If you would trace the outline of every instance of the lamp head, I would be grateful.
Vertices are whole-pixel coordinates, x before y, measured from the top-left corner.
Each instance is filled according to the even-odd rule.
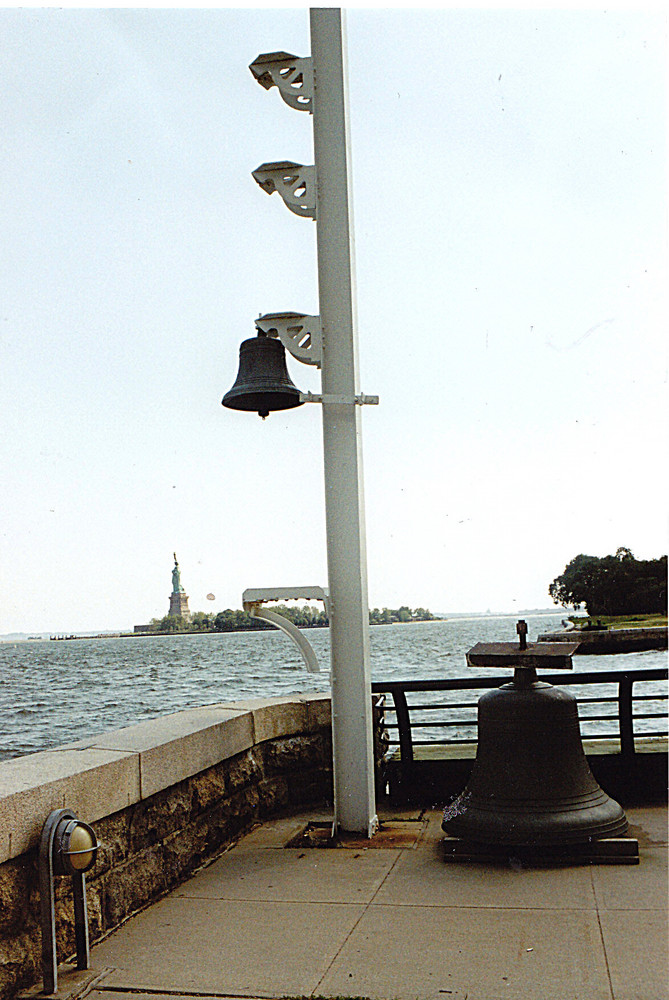
[[[69,818],[64,818],[58,825],[55,832],[53,846],[53,858],[54,874],[71,875],[88,871],[95,863],[99,847],[95,833],[89,825],[77,819]]]

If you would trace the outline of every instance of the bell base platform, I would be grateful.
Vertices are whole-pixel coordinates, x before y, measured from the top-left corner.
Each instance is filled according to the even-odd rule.
[[[473,843],[445,835],[441,844],[444,860],[451,862],[478,862],[501,863],[515,867],[540,867],[582,864],[610,864],[639,865],[639,843],[635,838],[602,838],[582,844],[556,845],[494,845]]]

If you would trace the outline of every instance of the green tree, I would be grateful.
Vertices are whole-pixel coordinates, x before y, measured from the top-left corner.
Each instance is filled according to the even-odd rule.
[[[194,612],[189,620],[168,615],[160,619],[155,618],[150,621],[151,631],[157,633],[169,633],[185,631],[196,632],[217,632],[265,630],[274,628],[268,623],[253,617],[243,610],[229,608],[217,613]],[[326,627],[330,624],[324,608],[308,605],[296,606],[276,605],[274,610],[285,617],[299,628]],[[386,624],[401,622],[432,620],[434,617],[428,609],[420,608],[413,610],[407,606],[403,606],[398,609],[370,609],[369,616],[370,624]]]
[[[601,615],[612,616],[641,613],[667,613],[667,556],[652,560],[637,560],[628,548],[619,548],[615,554],[601,558],[581,554],[572,559],[563,572],[549,585],[549,593],[555,603],[576,608],[585,607],[589,615]]]
[[[412,613],[412,619],[416,621],[429,621],[434,620],[434,616],[429,610],[422,608],[416,608]]]
[[[159,622],[158,627],[158,631],[162,633],[174,633],[188,630],[188,625],[184,618],[180,616],[165,615]]]
[[[231,609],[227,609],[214,615],[214,630],[219,632],[230,631],[234,628],[234,611]]]
[[[214,624],[214,615],[203,612],[194,612],[191,616],[189,624],[190,630],[196,632],[204,632],[213,630]]]

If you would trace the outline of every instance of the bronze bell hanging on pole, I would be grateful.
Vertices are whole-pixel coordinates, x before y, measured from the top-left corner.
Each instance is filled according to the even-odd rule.
[[[476,760],[466,788],[445,811],[442,826],[446,833],[467,842],[485,845],[553,846],[586,844],[595,839],[620,837],[629,828],[623,809],[600,788],[591,771],[582,746],[576,700],[568,691],[537,680],[536,667],[572,668],[571,655],[579,644],[553,643],[526,643],[526,622],[519,622],[520,646],[512,643],[478,644],[466,654],[469,666],[515,666],[514,681],[483,695],[478,701],[478,739]]]
[[[290,378],[287,368],[283,344],[277,339],[259,332],[258,336],[243,341],[240,347],[240,357],[237,378],[231,389],[223,396],[222,405],[236,410],[256,411],[264,419],[270,411],[296,407],[302,404],[301,394]]]

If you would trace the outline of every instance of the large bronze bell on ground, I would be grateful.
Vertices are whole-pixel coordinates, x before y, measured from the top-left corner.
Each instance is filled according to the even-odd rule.
[[[486,845],[550,846],[586,844],[593,839],[620,837],[629,827],[623,809],[600,788],[591,771],[582,747],[576,699],[568,692],[537,680],[536,667],[571,667],[571,654],[577,645],[537,643],[525,643],[526,623],[519,622],[520,646],[510,643],[478,644],[467,655],[469,664],[479,666],[515,666],[514,681],[483,695],[478,701],[478,740],[476,760],[466,788],[445,811],[442,827],[448,834],[468,842]]]
[[[291,408],[301,405],[300,392],[291,380],[286,366],[285,351],[283,345],[278,339],[261,334],[241,342],[240,357],[237,378],[231,389],[223,397],[222,404],[228,408],[258,412],[261,417],[266,417],[270,411]]]

